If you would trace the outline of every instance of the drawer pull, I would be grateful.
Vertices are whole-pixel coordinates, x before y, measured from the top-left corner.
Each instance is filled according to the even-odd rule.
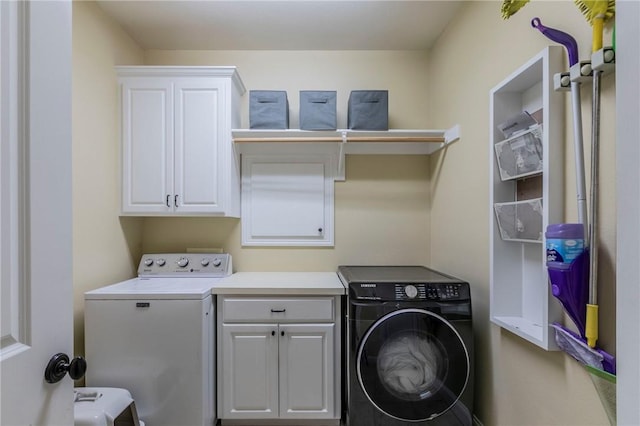
[[[274,313],[283,313],[287,310],[285,309],[271,309],[271,312]]]

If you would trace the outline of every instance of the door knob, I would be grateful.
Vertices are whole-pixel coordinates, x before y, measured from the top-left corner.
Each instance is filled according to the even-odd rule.
[[[77,380],[83,377],[87,368],[86,360],[82,357],[78,356],[69,361],[69,357],[63,353],[58,353],[51,358],[48,363],[44,374],[46,382],[51,383],[57,383],[68,373],[73,380]]]

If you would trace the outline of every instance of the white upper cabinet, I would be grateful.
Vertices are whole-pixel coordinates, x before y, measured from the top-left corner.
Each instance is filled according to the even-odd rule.
[[[230,130],[240,122],[239,100],[245,89],[234,67],[117,67],[122,93],[122,214],[138,215],[217,215],[238,217],[240,213],[239,165],[233,153]]]

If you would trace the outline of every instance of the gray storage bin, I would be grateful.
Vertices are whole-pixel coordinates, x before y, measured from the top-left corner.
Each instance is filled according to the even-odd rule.
[[[351,91],[348,102],[348,128],[355,130],[388,130],[388,90],[356,90]]]
[[[250,129],[289,129],[289,106],[286,91],[258,90],[250,90]]]
[[[305,130],[336,130],[337,126],[336,103],[336,91],[300,91],[300,129]]]

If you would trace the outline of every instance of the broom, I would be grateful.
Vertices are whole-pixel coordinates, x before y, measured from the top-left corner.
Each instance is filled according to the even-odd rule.
[[[593,70],[593,78],[591,155],[591,188],[590,213],[591,219],[588,238],[590,249],[589,298],[589,302],[586,307],[586,317],[585,336],[590,347],[594,348],[598,338],[598,315],[597,294],[598,248],[597,216],[598,196],[599,164],[600,116],[600,83],[601,71]],[[603,41],[603,22],[614,16],[615,10],[615,0],[574,0],[577,6],[592,26],[592,53],[602,49]]]

